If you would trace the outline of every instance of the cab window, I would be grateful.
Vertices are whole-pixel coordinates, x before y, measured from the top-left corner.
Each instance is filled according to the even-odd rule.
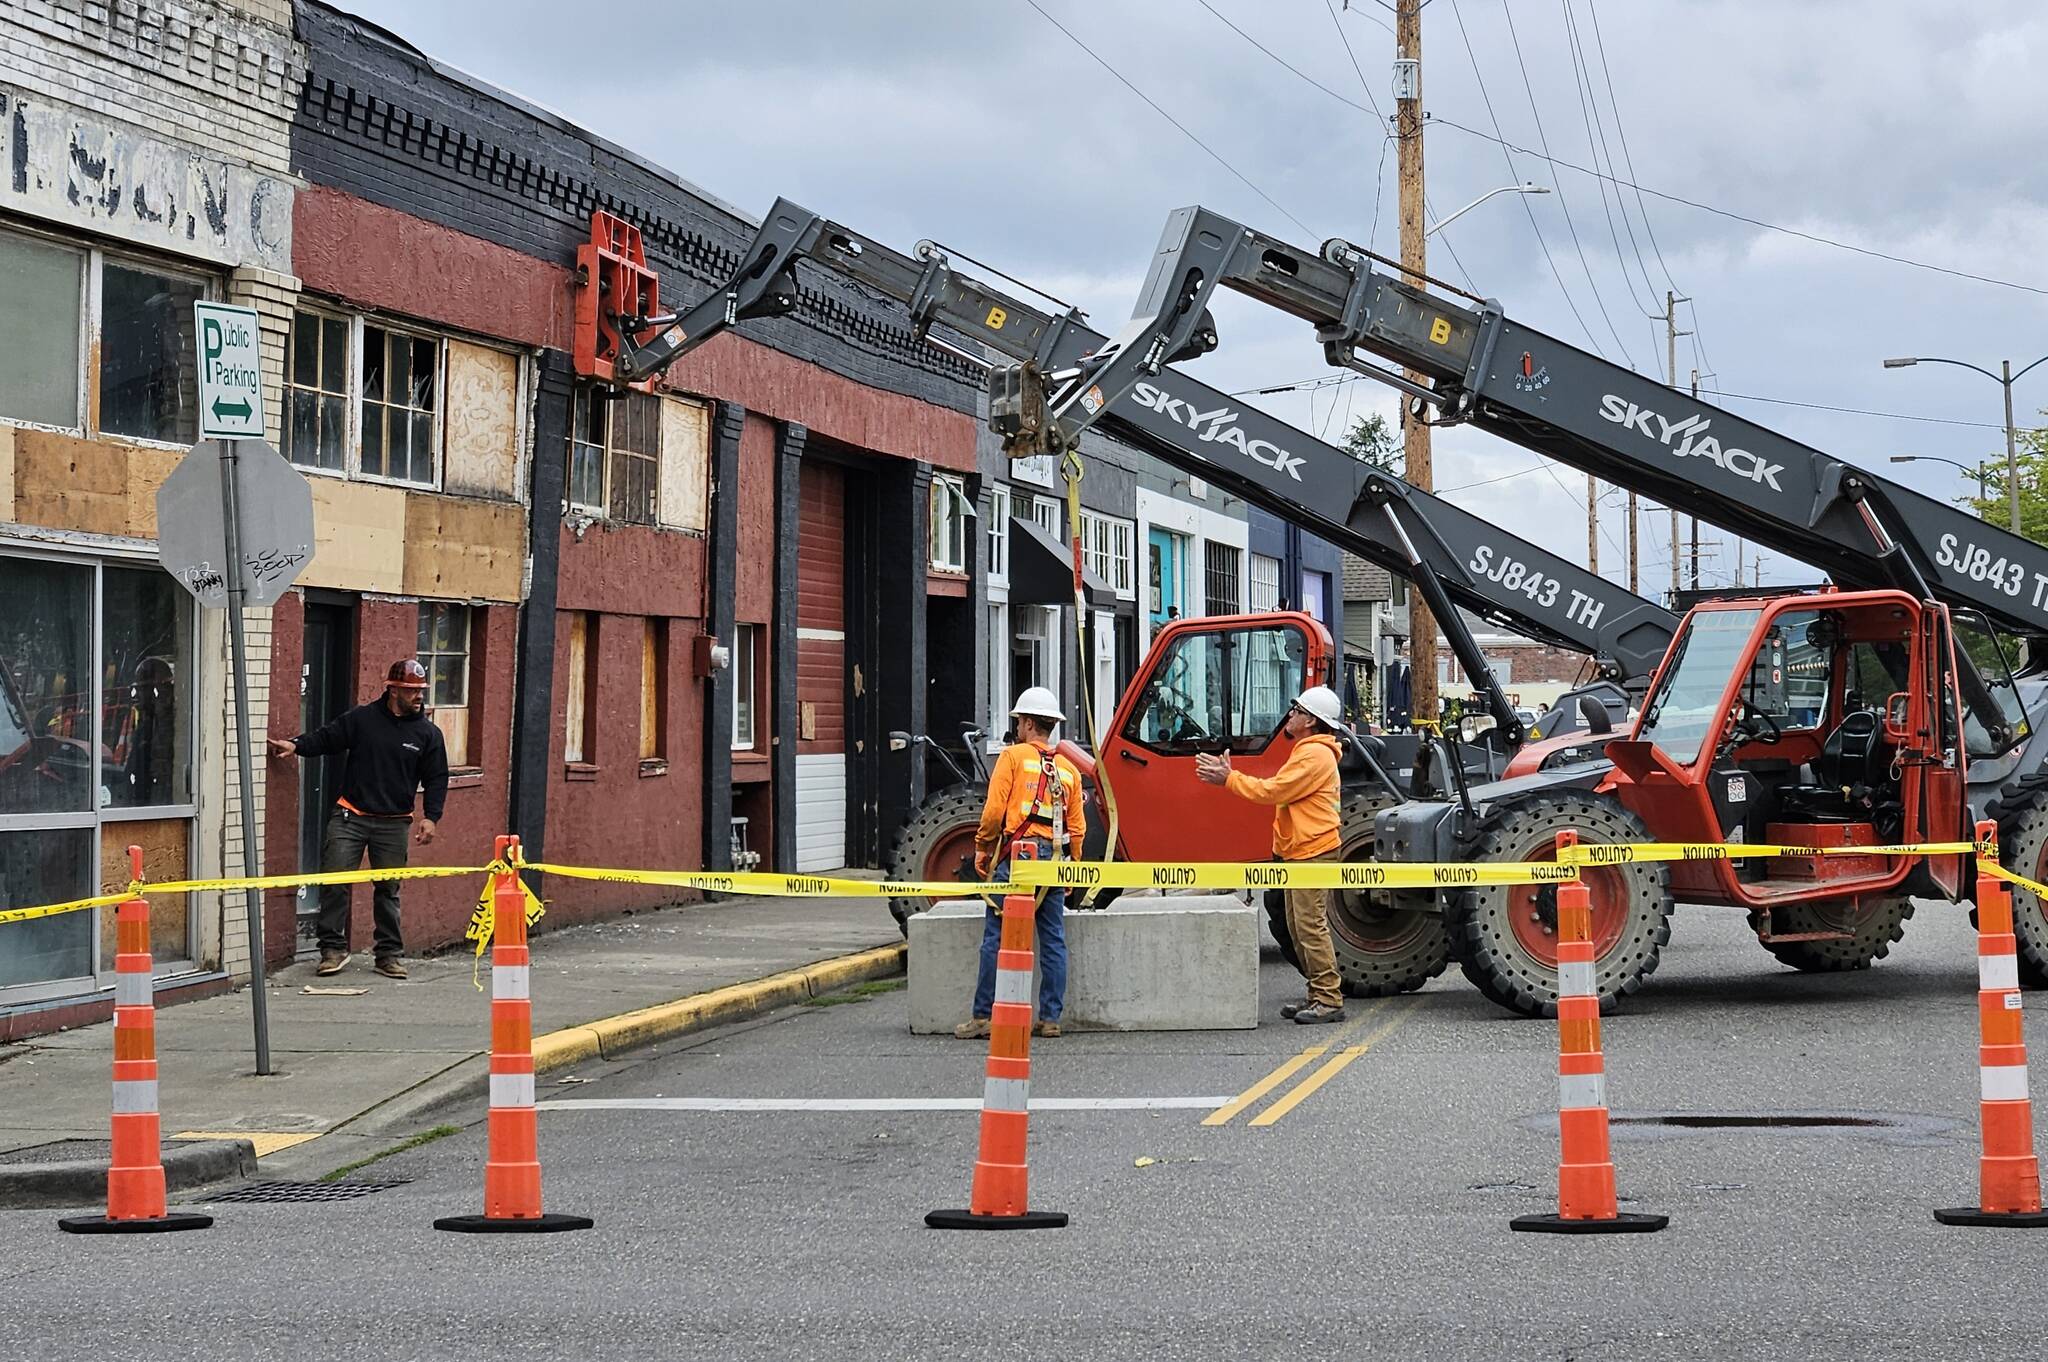
[[[1172,641],[1163,652],[1122,732],[1124,739],[1166,754],[1227,750],[1244,754],[1263,750],[1280,731],[1289,705],[1305,685],[1306,641],[1299,628],[1269,627],[1184,633]]]

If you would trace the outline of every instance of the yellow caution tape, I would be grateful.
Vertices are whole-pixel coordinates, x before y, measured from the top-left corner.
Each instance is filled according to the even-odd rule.
[[[0,911],[0,925],[4,925],[65,914],[94,908],[117,905],[135,896],[132,890],[61,903]]]
[[[510,867],[493,866],[465,929],[465,939],[474,943],[473,984],[480,992],[483,987],[480,977],[481,958],[495,936],[495,897],[498,875]],[[522,879],[519,883],[525,902],[526,925],[530,928],[546,913],[545,905]]]
[[[1073,888],[1344,889],[1359,890],[1457,887],[1554,883],[1578,880],[1578,866],[1559,862],[1378,864],[1374,863],[1303,862],[1288,863],[1018,862],[1012,865],[1012,877],[1019,885]]]
[[[2006,882],[2026,888],[2048,903],[2048,886],[2010,870],[1986,858],[1980,858],[1978,865],[1979,871]]]
[[[1738,843],[1668,843],[1582,844],[1564,850],[1560,859],[1567,863],[1593,866],[1634,863],[1735,860],[1765,858],[1816,858],[1828,856],[1879,855],[1883,856],[1972,854],[1980,850],[1972,841],[1874,846],[1811,847]]]
[[[593,868],[521,861],[522,868],[579,879],[698,889],[709,892],[807,898],[855,897],[860,898],[919,897],[959,898],[1019,892],[1018,885],[988,885],[967,881],[909,882],[871,881],[811,875],[760,872],[651,871]]]

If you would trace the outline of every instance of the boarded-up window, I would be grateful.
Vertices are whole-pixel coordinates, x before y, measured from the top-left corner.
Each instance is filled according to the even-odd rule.
[[[445,411],[444,491],[503,498],[518,496],[520,387],[520,360],[517,355],[452,340],[447,343]]]
[[[662,398],[661,460],[659,522],[665,527],[703,532],[705,528],[710,459],[710,410],[707,404],[676,397]]]
[[[566,644],[567,678],[565,705],[565,762],[580,763],[595,760],[594,721],[595,662],[598,642],[596,617],[588,612],[573,612],[569,615]]]
[[[643,762],[664,758],[666,750],[664,724],[668,623],[666,619],[646,618],[643,622],[641,679],[640,757]]]

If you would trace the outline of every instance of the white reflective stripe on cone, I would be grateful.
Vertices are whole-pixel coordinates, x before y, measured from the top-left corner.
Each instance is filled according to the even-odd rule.
[[[2007,953],[1994,955],[1979,955],[1978,962],[1980,989],[1985,991],[2018,990],[2019,984],[2016,955]]]
[[[1604,1073],[1588,1074],[1564,1074],[1559,1076],[1560,1108],[1573,1109],[1600,1107],[1606,1106]]]
[[[988,1077],[985,1081],[983,1104],[986,1110],[1025,1112],[1029,1109],[1029,1080]]]
[[[112,1085],[112,1114],[142,1114],[153,1113],[158,1110],[158,1083],[154,1080],[115,1080]]]
[[[1594,996],[1594,967],[1591,961],[1568,961],[1559,963],[1559,994],[1565,997],[1583,997]]]
[[[1987,1066],[1980,1067],[1982,1101],[2025,1101],[2029,1095],[2027,1067],[2023,1065]]]
[[[153,978],[151,974],[142,972],[123,972],[115,974],[115,1006],[124,1007],[152,1005],[153,1001]]]
[[[1033,1000],[1032,975],[1029,971],[998,969],[994,997],[995,1003],[1028,1004]]]
[[[494,965],[492,969],[493,985],[493,998],[499,1000],[521,1000],[530,998],[530,966]]]
[[[490,1087],[490,1106],[499,1108],[532,1106],[535,1101],[535,1075],[529,1074],[491,1074],[489,1079]]]

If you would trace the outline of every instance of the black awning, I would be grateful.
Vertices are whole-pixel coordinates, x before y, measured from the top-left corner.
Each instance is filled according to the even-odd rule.
[[[1014,605],[1051,606],[1072,605],[1074,597],[1070,545],[1059,542],[1034,519],[1014,515],[1009,522],[1009,602]],[[1084,569],[1083,583],[1085,600],[1090,608],[1114,608],[1114,590],[1094,574]]]

